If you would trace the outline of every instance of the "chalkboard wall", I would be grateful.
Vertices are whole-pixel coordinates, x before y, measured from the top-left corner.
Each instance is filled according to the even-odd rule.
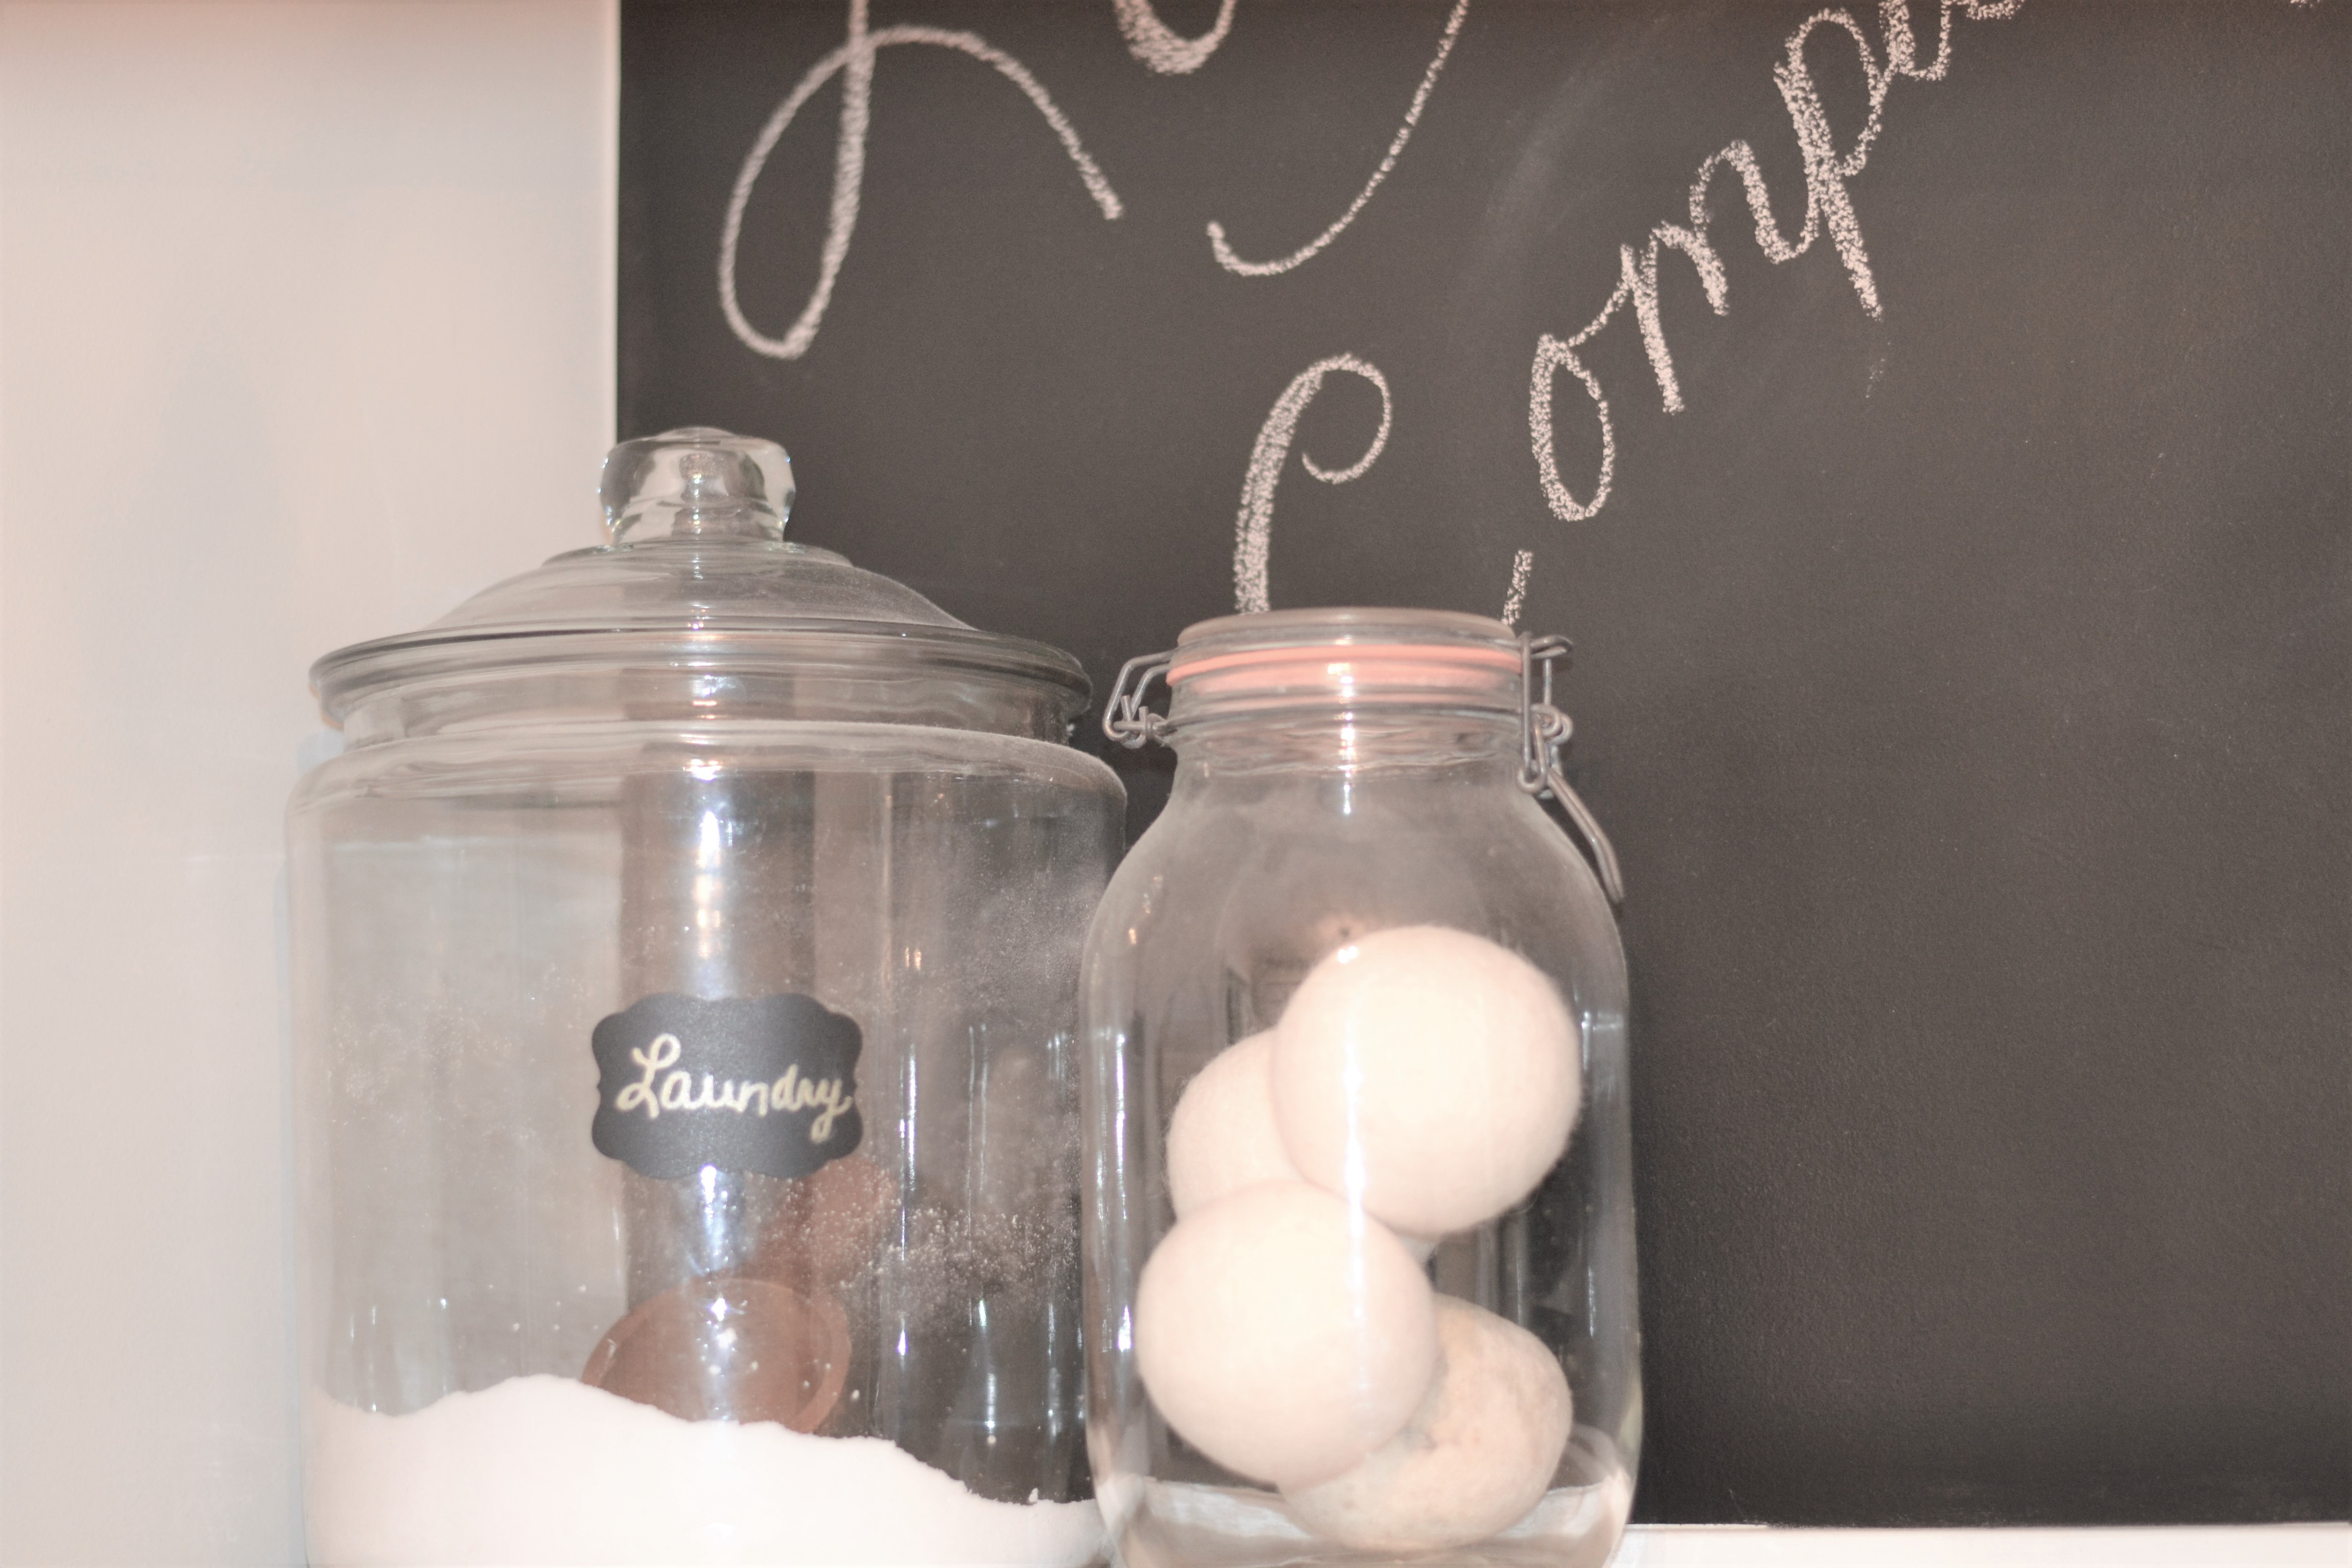
[[[1629,878],[1648,1436],[1638,1510],[1649,1520],[1893,1523],[2315,1520],[2352,1510],[2352,1234],[2347,1197],[2352,1081],[2352,619],[2350,8],[2342,4],[629,4],[623,13],[620,433],[711,423],[783,440],[802,484],[793,532],[911,584],[964,619],[1076,650],[1103,690],[1119,661],[1236,605],[1409,604],[1475,610],[1575,637],[1573,779],[1614,837]],[[1124,755],[1139,830],[1165,796],[1165,763]]]

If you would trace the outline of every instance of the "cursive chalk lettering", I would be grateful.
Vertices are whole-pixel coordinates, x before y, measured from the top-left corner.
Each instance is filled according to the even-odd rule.
[[[971,32],[919,26],[868,27],[868,0],[850,0],[846,41],[811,67],[763,126],[737,176],[723,222],[718,269],[719,305],[731,330],[746,346],[763,355],[793,361],[805,354],[819,330],[850,245],[857,219],[865,169],[876,53],[885,47],[921,44],[960,51],[992,67],[1024,91],[1058,139],[1106,220],[1118,218],[1123,205],[1066,119],[1033,74],[1017,60]],[[835,148],[834,184],[817,282],[799,316],[780,339],[759,331],[741,310],[736,279],[743,218],[751,195],[780,138],[814,93],[836,74],[844,76],[842,109]]]
[[[1221,46],[1232,25],[1236,0],[1223,0],[1214,23],[1208,33],[1189,40],[1173,32],[1158,16],[1150,0],[1112,0],[1118,23],[1134,58],[1152,71],[1162,74],[1187,74],[1198,68]]]
[[[1346,211],[1315,238],[1286,256],[1258,263],[1243,259],[1231,247],[1223,226],[1211,219],[1206,229],[1216,261],[1228,270],[1243,276],[1272,276],[1289,271],[1319,253],[1349,226],[1395,167],[1413,131],[1458,37],[1469,5],[1469,0],[1457,0],[1444,26],[1440,43],[1383,159]],[[1221,16],[1219,37],[1224,22]]]
[[[772,1087],[772,1102],[779,1112],[824,1108],[810,1126],[811,1142],[821,1143],[829,1141],[835,1119],[852,1108],[854,1097],[844,1094],[841,1079],[830,1079],[821,1081],[800,1079],[797,1066],[790,1067]]]
[[[1760,251],[1776,265],[1798,258],[1826,231],[1865,314],[1879,319],[1885,312],[1847,184],[1862,172],[1883,124],[1884,103],[1895,79],[1944,80],[1950,61],[1952,17],[1956,12],[1972,20],[2012,17],[2023,0],[1940,0],[1935,56],[1923,65],[1910,17],[1910,0],[1883,0],[1879,14],[1885,59],[1878,59],[1862,26],[1843,9],[1817,11],[1790,38],[1772,73],[1794,132],[1805,173],[1806,202],[1802,221],[1793,239],[1781,234],[1755,151],[1746,140],[1735,140],[1701,163],[1688,197],[1689,225],[1660,224],[1639,249],[1622,245],[1615,287],[1591,321],[1568,339],[1539,333],[1531,366],[1529,395],[1530,439],[1540,487],[1552,514],[1568,522],[1591,517],[1606,503],[1614,477],[1615,444],[1611,409],[1598,378],[1577,352],[1631,304],[1665,413],[1679,413],[1685,405],[1665,336],[1658,297],[1658,263],[1663,249],[1677,250],[1690,260],[1712,312],[1727,313],[1727,276],[1710,237],[1709,188],[1717,171],[1727,168],[1738,174]],[[1805,52],[1813,33],[1825,28],[1843,31],[1856,47],[1866,89],[1867,112],[1850,149],[1838,150]],[[1593,403],[1598,427],[1599,458],[1590,500],[1579,500],[1562,478],[1555,445],[1554,387],[1562,371],[1577,378]]]
[[[1328,470],[1302,452],[1301,463],[1315,479],[1336,485],[1360,478],[1380,456],[1390,433],[1392,410],[1389,384],[1377,367],[1349,353],[1321,359],[1296,376],[1275,404],[1258,435],[1247,469],[1236,526],[1234,576],[1237,612],[1253,614],[1270,608],[1268,574],[1274,497],[1299,419],[1330,373],[1342,370],[1370,381],[1381,395],[1382,410],[1380,426],[1367,450],[1352,466]]]
[[[633,1047],[628,1055],[643,1073],[639,1080],[625,1085],[614,1098],[614,1109],[622,1113],[642,1110],[648,1120],[657,1120],[664,1111],[720,1110],[760,1117],[815,1110],[821,1112],[811,1121],[810,1141],[820,1144],[830,1140],[837,1119],[851,1109],[856,1100],[837,1077],[819,1080],[801,1079],[796,1063],[772,1083],[762,1080],[718,1082],[715,1074],[703,1073],[698,1089],[691,1073],[675,1068],[684,1048],[676,1034],[662,1034],[644,1047]]]
[[[1533,551],[1522,549],[1515,553],[1510,584],[1500,618],[1506,626],[1515,630],[1523,609],[1533,562]]]
[[[656,1075],[676,1063],[682,1052],[681,1043],[674,1034],[665,1034],[657,1037],[646,1047],[632,1047],[629,1054],[632,1060],[644,1070],[641,1081],[625,1085],[615,1097],[614,1108],[624,1113],[642,1108],[649,1119],[657,1119],[661,1110],[654,1085]]]

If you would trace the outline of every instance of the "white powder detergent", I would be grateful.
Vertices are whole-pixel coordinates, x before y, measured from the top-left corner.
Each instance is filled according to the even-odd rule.
[[[983,1499],[884,1439],[810,1436],[772,1423],[689,1422],[562,1377],[537,1374],[446,1397],[404,1416],[367,1413],[314,1394],[310,1404],[308,1516],[310,1562],[323,1568],[365,1565],[814,1564],[869,1565],[958,1564],[1078,1568],[1105,1555],[1104,1524],[1094,1501],[1006,1503]]]

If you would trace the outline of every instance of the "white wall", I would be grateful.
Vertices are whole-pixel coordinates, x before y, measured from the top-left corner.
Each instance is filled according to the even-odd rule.
[[[315,717],[305,668],[331,647],[423,624],[489,581],[596,538],[593,471],[612,430],[614,0],[331,4],[8,4],[0,7],[0,1560],[9,1563],[276,1563],[300,1560],[291,1382],[284,1074],[276,953],[281,807]]]

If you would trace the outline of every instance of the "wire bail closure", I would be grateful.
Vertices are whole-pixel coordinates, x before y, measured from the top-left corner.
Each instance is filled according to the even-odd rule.
[[[1549,797],[1560,807],[1573,837],[1592,865],[1612,907],[1622,905],[1624,890],[1619,859],[1595,818],[1567,781],[1559,754],[1574,732],[1571,719],[1554,703],[1554,683],[1559,663],[1572,652],[1572,644],[1563,636],[1520,637],[1522,676],[1520,787],[1539,800]],[[1168,718],[1143,706],[1154,680],[1164,680],[1174,661],[1172,650],[1131,658],[1122,666],[1104,710],[1101,725],[1107,738],[1132,751],[1162,738]]]
[[[1530,637],[1523,634],[1520,639],[1522,657],[1522,755],[1518,781],[1521,788],[1540,800],[1549,796],[1559,806],[1597,875],[1612,907],[1622,906],[1625,896],[1622,870],[1615,852],[1591,813],[1566,780],[1559,753],[1573,734],[1572,720],[1554,703],[1554,680],[1559,662],[1570,655],[1573,644],[1562,636]],[[1541,671],[1541,697],[1537,697],[1537,675]]]
[[[1128,749],[1137,750],[1160,737],[1167,722],[1165,716],[1142,706],[1153,680],[1163,679],[1173,664],[1173,650],[1136,657],[1124,662],[1104,710],[1101,726],[1107,738]]]

